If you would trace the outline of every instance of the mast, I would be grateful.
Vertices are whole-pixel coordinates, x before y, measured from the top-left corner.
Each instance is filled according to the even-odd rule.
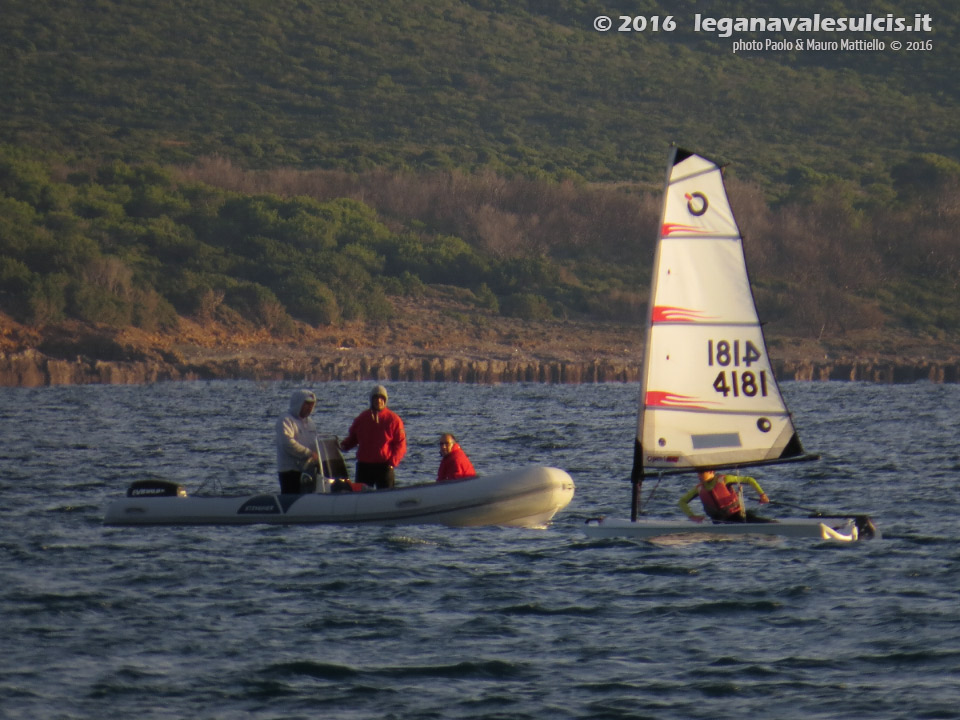
[[[631,505],[631,521],[636,523],[641,507],[641,489],[645,475],[642,457],[643,454],[641,442],[637,439],[634,446],[634,456],[633,467],[631,473],[631,484],[632,488]]]
[[[672,172],[680,152],[684,157],[688,154],[671,144],[664,182],[664,190],[658,227],[658,232],[652,269],[649,301],[647,305],[643,364],[639,402],[637,428],[634,447],[633,467],[631,473],[632,496],[631,505],[631,521],[635,522],[641,510],[641,490],[645,475],[645,466],[643,448],[643,425],[644,411],[652,346],[651,337],[653,311],[655,304],[661,243],[661,230],[664,226],[667,209],[667,199]]]

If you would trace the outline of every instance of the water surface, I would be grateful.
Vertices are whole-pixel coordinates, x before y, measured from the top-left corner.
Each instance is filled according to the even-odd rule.
[[[627,514],[637,385],[595,386],[391,384],[391,407],[404,417],[411,446],[397,482],[429,481],[436,473],[438,433],[455,432],[480,473],[528,463],[562,466],[577,481],[576,499],[546,530],[346,527],[104,528],[102,509],[136,477],[151,476],[254,492],[276,487],[272,426],[295,385],[287,383],[199,382],[132,387],[96,386],[0,390],[0,716],[7,718],[743,718],[951,718],[960,716],[960,550],[957,543],[960,385],[785,384],[782,388],[806,448],[822,455],[821,462],[755,471],[772,500],[809,507],[870,512],[884,533],[884,540],[846,546],[782,539],[660,543],[587,539],[579,529],[586,517]],[[344,436],[353,416],[364,407],[370,383],[318,384],[318,422],[325,431]],[[650,479],[643,492],[652,511],[671,513],[690,479]]]

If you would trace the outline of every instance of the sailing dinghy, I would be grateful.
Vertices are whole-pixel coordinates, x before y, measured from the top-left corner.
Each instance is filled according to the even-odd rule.
[[[880,536],[869,517],[859,514],[782,518],[769,522],[720,522],[639,518],[641,485],[647,473],[675,474],[710,469],[723,470],[817,458],[805,454],[773,374],[746,269],[740,232],[727,199],[720,166],[705,158],[675,147],[670,156],[651,286],[632,479],[633,499],[630,519],[597,518],[586,521],[587,536],[646,538],[683,533],[725,536],[759,534],[847,541]]]
[[[115,499],[107,507],[104,524],[116,526],[149,525],[328,524],[410,525],[415,524],[438,524],[457,527],[494,525],[520,527],[543,527],[573,499],[574,483],[567,473],[557,468],[532,466],[499,474],[374,490],[348,483],[346,464],[334,438],[319,439],[323,472],[318,491],[299,494],[211,495],[188,495],[181,485],[163,480],[142,480],[132,483],[124,497]],[[355,491],[330,492],[332,484],[351,487]]]

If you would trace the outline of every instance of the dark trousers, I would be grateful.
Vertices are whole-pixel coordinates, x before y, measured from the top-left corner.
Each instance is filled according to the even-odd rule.
[[[312,493],[316,492],[316,477],[310,477],[309,482],[306,478],[302,478],[303,473],[298,470],[292,470],[278,473],[281,494],[297,494]]]
[[[393,468],[387,463],[364,463],[358,461],[356,465],[356,481],[365,485],[379,489],[389,489],[394,487],[395,477]]]

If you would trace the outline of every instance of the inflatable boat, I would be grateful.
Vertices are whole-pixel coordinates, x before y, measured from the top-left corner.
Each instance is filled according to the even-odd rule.
[[[347,482],[346,465],[334,441],[326,441],[323,468],[317,490],[296,494],[265,494],[234,496],[220,494],[189,495],[181,485],[163,480],[143,480],[132,483],[124,497],[113,500],[106,509],[104,524],[114,526],[161,525],[296,524],[372,524],[389,525],[438,524],[457,527],[490,525],[528,527],[543,527],[573,499],[575,486],[566,471],[551,467],[533,466],[493,475],[375,490]],[[331,491],[338,486],[348,490],[339,492]]]

